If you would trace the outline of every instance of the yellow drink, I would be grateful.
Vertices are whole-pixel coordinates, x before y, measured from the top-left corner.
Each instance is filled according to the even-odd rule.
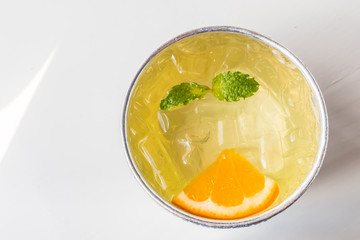
[[[242,35],[226,32],[213,32],[200,34],[183,39],[166,48],[151,60],[140,75],[132,93],[128,107],[126,132],[132,157],[138,169],[145,180],[160,196],[170,202],[173,196],[178,193],[196,176],[216,160],[222,150],[233,148],[244,156],[261,172],[279,183],[280,193],[274,205],[278,204],[292,194],[303,181],[311,169],[318,150],[318,140],[320,132],[317,107],[314,107],[312,91],[301,72],[278,51],[255,39]],[[230,70],[246,73],[255,78],[260,85],[258,92],[250,98],[231,103],[219,101],[210,94],[206,95],[204,99],[192,101],[189,105],[177,107],[167,111],[161,111],[159,107],[160,101],[171,87],[182,82],[194,82],[211,87],[211,81],[218,74]]]

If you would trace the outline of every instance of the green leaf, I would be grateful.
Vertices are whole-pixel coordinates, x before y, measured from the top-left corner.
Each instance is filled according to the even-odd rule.
[[[246,98],[252,96],[259,88],[259,83],[253,78],[246,74],[239,72],[233,72],[229,71],[226,73],[222,73],[216,76],[212,81],[212,87],[213,95],[220,100],[225,101],[232,102],[240,100],[242,98]]]
[[[209,87],[192,82],[188,83],[182,83],[178,85],[173,86],[171,90],[169,91],[167,96],[163,99],[161,100],[160,107],[161,110],[167,110],[171,108],[172,107],[177,106],[181,104],[187,105],[191,101],[195,99],[199,99],[203,98],[206,93],[210,91]]]

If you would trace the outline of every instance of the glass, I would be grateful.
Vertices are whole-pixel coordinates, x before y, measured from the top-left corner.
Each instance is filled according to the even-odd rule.
[[[165,44],[150,57],[138,73],[129,91],[124,110],[123,123],[124,142],[130,165],[143,186],[161,205],[184,219],[209,226],[220,227],[234,227],[243,226],[265,220],[283,210],[296,200],[307,188],[319,170],[325,152],[327,140],[327,122],[325,106],[319,89],[310,73],[298,59],[282,46],[260,35],[243,29],[228,27],[213,27],[200,29],[184,34]],[[187,212],[171,204],[172,197],[179,192],[196,176],[217,159],[220,152],[226,148],[234,148],[243,155],[261,172],[277,181],[281,192],[277,199],[267,210],[247,218],[232,220],[216,220],[197,216]],[[260,84],[259,90],[253,97],[233,103],[221,102],[208,93],[202,101],[195,101],[184,107],[179,107],[169,111],[160,111],[159,106],[160,101],[171,87],[182,82],[194,82],[210,86],[213,76],[230,70],[242,71],[255,78]]]

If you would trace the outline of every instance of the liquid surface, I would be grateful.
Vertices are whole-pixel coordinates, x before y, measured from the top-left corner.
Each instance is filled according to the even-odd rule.
[[[278,204],[295,191],[305,178],[311,168],[317,154],[319,130],[317,106],[313,102],[312,91],[300,71],[278,51],[252,38],[235,33],[211,32],[186,38],[168,47],[155,57],[144,69],[134,87],[127,112],[127,135],[132,156],[137,168],[150,186],[161,196],[168,201],[179,192],[196,176],[217,159],[222,150],[234,148],[248,159],[261,173],[274,179],[279,185],[280,195],[274,204]],[[211,81],[218,74],[229,70],[244,72],[255,78],[260,84],[259,90],[250,98],[231,103],[219,101],[209,93],[201,100],[192,101],[189,105],[177,107],[167,111],[161,111],[159,107],[160,101],[171,87],[182,82],[194,82],[211,87]]]

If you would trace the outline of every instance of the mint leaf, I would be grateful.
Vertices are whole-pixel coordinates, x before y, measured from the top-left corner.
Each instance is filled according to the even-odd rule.
[[[253,95],[258,91],[259,87],[259,83],[253,78],[246,74],[239,72],[233,72],[229,71],[226,73],[222,73],[216,76],[212,81],[212,85],[213,89],[210,89],[209,87],[192,82],[188,83],[183,83],[176,85],[170,90],[165,98],[161,100],[160,105],[160,110],[167,110],[173,107],[181,104],[186,105],[191,101],[195,99],[200,99],[204,97],[204,95],[211,91],[212,91],[214,96],[220,100],[230,102],[238,101],[242,98],[247,98]]]
[[[210,91],[209,87],[192,82],[188,83],[182,83],[178,85],[173,86],[171,90],[169,91],[167,96],[163,99],[161,100],[160,107],[161,110],[167,110],[174,106],[177,106],[181,104],[187,105],[191,101],[195,99],[199,99],[203,98],[206,93]]]
[[[238,101],[242,98],[246,98],[252,96],[257,91],[259,87],[259,83],[253,78],[246,74],[239,72],[233,72],[229,71],[226,73],[222,73],[216,76],[212,81],[212,87],[213,87],[212,91],[214,96],[220,100],[230,102]]]

